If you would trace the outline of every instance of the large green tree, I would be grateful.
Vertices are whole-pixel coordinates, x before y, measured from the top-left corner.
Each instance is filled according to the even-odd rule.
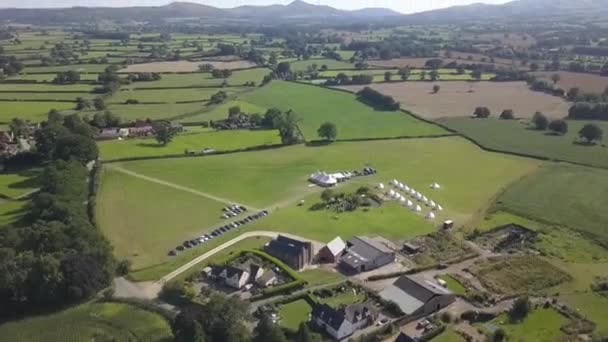
[[[579,137],[584,139],[589,143],[602,140],[603,136],[603,131],[598,125],[591,123],[590,124],[586,124],[579,132]]]
[[[169,123],[163,122],[158,122],[153,125],[153,129],[154,135],[158,143],[164,146],[170,143],[173,139],[177,132]]]
[[[252,342],[287,342],[285,335],[282,330],[279,326],[273,323],[267,315],[263,315],[259,320],[257,325],[254,330],[254,334]]]
[[[337,137],[337,128],[335,124],[331,122],[326,122],[321,125],[317,131],[319,137],[331,141],[335,140]]]

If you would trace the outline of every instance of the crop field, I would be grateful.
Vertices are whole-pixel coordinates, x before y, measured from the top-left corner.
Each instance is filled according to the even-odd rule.
[[[98,224],[110,239],[114,247],[116,257],[132,260],[134,269],[157,264],[165,260],[168,251],[185,240],[202,235],[214,224],[221,222],[221,209],[226,205],[202,196],[136,178],[107,167],[103,170],[101,190],[96,210]]]
[[[393,203],[387,203],[382,208],[339,215],[329,211],[309,211],[309,207],[319,201],[319,189],[308,187],[307,176],[317,170],[355,170],[369,164],[381,171],[377,176],[353,180],[351,190],[360,185],[371,186],[376,182],[398,178],[424,191],[435,180],[445,187],[437,193],[425,191],[447,209],[437,219],[449,217],[463,223],[481,208],[503,187],[536,168],[538,162],[514,157],[485,153],[461,138],[444,138],[440,139],[397,140],[362,143],[337,143],[323,147],[296,146],[274,150],[194,158],[129,162],[116,164],[136,173],[257,207],[280,208],[270,216],[251,225],[251,229],[285,231],[328,242],[337,235],[348,238],[356,234],[381,234],[391,239],[431,232],[434,224]],[[118,210],[142,196],[147,199],[155,197],[130,189],[128,183],[113,190],[121,192],[120,198],[130,197],[124,205],[117,205],[112,208]],[[112,203],[113,192],[104,181],[101,203]],[[138,223],[138,215],[125,206],[126,214],[142,230],[148,229],[148,225]],[[115,215],[109,211],[98,214],[108,220],[114,220]],[[295,205],[299,199],[306,199],[306,205],[300,208]],[[443,171],[449,167],[449,174]]]
[[[471,272],[476,275],[485,287],[497,293],[505,295],[524,294],[533,294],[538,292],[561,284],[572,280],[571,276],[559,268],[548,262],[540,257],[532,256],[502,256],[500,257],[493,257],[477,261],[471,269]]]
[[[0,122],[5,123],[9,123],[14,118],[20,118],[34,122],[45,120],[50,109],[56,109],[60,111],[72,109],[76,106],[71,102],[35,102],[31,101],[23,102],[0,101]]]
[[[121,141],[117,140],[105,141],[98,143],[101,159],[105,161],[115,159],[139,157],[150,157],[168,155],[180,155],[184,154],[185,150],[197,151],[201,151],[205,148],[210,148],[219,151],[226,151],[258,146],[280,144],[281,142],[278,132],[274,130],[252,130],[226,131],[217,131],[210,129],[196,129],[188,133],[184,133],[175,137],[171,143],[165,146],[160,145],[155,139],[129,139]]]
[[[490,119],[484,120],[468,118],[445,118],[438,121],[444,125],[461,133],[466,136],[471,138],[484,147],[496,150],[516,153],[566,161],[604,168],[608,167],[608,149],[602,145],[588,146],[574,143],[578,140],[578,133],[583,126],[590,122],[580,121],[568,121],[568,133],[562,136],[554,135],[531,129],[527,121],[521,121]],[[608,131],[608,122],[593,122],[601,127],[604,131]]]
[[[157,72],[161,73],[165,72],[169,73],[176,72],[191,72],[198,71],[201,64],[212,64],[217,69],[228,69],[232,70],[237,69],[247,69],[255,66],[256,65],[248,61],[240,60],[242,61],[231,61],[227,62],[217,61],[196,61],[198,62],[182,61],[156,62],[130,65],[118,72],[125,73]]]
[[[568,91],[569,89],[577,87],[583,92],[594,93],[603,93],[608,87],[608,77],[593,74],[569,72],[565,71],[564,70],[556,73],[561,77],[556,86]],[[551,76],[557,72],[535,72],[531,74],[552,83]]]
[[[167,342],[173,340],[169,324],[160,316],[125,304],[111,303],[90,303],[80,305],[57,313],[25,319],[26,320],[8,322],[0,326],[0,336],[9,341],[25,341],[29,342],[102,340],[107,341],[159,341]]]
[[[530,118],[537,110],[553,118],[561,118],[567,116],[570,105],[564,100],[554,96],[529,90],[525,82],[460,82],[456,81],[440,82],[405,82],[390,84],[384,83],[371,86],[376,90],[386,95],[390,95],[400,102],[402,107],[425,118],[434,119],[448,117],[470,117],[477,106],[484,106],[489,108],[494,116],[498,116],[504,109],[512,109],[517,117]],[[341,88],[351,91],[359,91],[362,86],[347,86]],[[438,85],[442,88],[437,94],[432,91],[433,85]]]
[[[321,124],[327,121],[333,122],[338,127],[338,139],[369,138],[411,136],[427,136],[445,134],[444,130],[436,126],[425,123],[416,119],[408,114],[398,111],[378,111],[358,101],[353,95],[343,92],[325,89],[319,87],[286,82],[272,82],[271,84],[250,93],[245,94],[241,99],[264,108],[276,107],[283,110],[292,110],[299,114],[301,120],[300,127],[306,139],[311,140],[317,139],[317,130]]]
[[[498,207],[507,211],[548,222],[560,224],[590,235],[599,242],[603,241],[605,246],[608,241],[608,231],[604,228],[608,220],[608,212],[603,209],[603,201],[608,195],[608,171],[599,169],[554,164],[545,166],[542,170],[525,178],[508,189],[498,200]]]
[[[547,309],[541,308],[530,312],[526,318],[521,322],[511,323],[508,317],[504,314],[485,324],[483,326],[488,327],[490,326],[504,329],[507,335],[509,340],[513,341],[532,342],[551,342],[561,340],[567,336],[559,329],[568,322],[568,319],[552,309]]]

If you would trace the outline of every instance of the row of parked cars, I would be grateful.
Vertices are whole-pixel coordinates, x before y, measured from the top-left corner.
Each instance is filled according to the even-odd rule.
[[[246,212],[248,210],[245,206],[239,205],[234,204],[229,206],[222,209],[224,213],[221,217],[225,219],[231,218],[237,216],[242,213]]]
[[[183,251],[203,244],[225,233],[235,229],[259,219],[268,215],[270,213],[266,210],[263,210],[248,216],[242,219],[225,225],[216,229],[210,233],[201,236],[193,239],[184,241],[183,243],[172,250],[167,254],[170,256],[174,256]],[[241,206],[234,205],[229,207],[230,209],[234,206],[241,208]],[[240,212],[245,212],[246,210]]]

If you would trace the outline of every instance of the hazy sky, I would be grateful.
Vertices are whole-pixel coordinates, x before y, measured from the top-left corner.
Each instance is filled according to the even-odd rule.
[[[344,9],[357,9],[365,7],[382,7],[391,8],[397,11],[405,13],[409,13],[458,5],[463,5],[480,2],[495,4],[507,2],[509,0],[306,0],[307,2],[315,4],[322,4]],[[15,7],[60,7],[83,6],[111,6],[115,7],[128,6],[153,6],[164,5],[171,2],[171,0],[0,0],[0,8]],[[192,2],[196,2],[210,5],[218,7],[233,7],[243,5],[288,4],[292,0],[186,0]]]

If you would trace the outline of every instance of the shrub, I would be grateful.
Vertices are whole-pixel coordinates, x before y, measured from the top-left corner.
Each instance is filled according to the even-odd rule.
[[[488,118],[491,114],[490,110],[486,107],[477,107],[474,112],[473,115],[475,118]]]
[[[549,120],[547,118],[544,114],[540,112],[536,112],[533,117],[532,120],[533,126],[534,124],[535,129],[540,130],[546,130],[549,124]]]
[[[568,131],[568,125],[566,121],[562,120],[554,120],[549,123],[549,124],[548,128],[555,133],[562,135],[566,134]]]
[[[516,299],[512,307],[509,312],[510,321],[515,322],[522,321],[528,314],[532,310],[532,305],[528,298],[529,297],[521,297]]]
[[[515,118],[513,110],[509,109],[506,109],[500,114],[499,119],[506,120],[511,120],[515,119]]]

